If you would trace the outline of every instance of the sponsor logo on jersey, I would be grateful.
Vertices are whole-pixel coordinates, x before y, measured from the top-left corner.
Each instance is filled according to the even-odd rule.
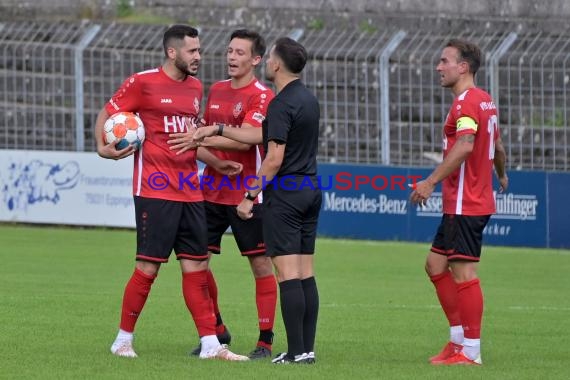
[[[164,133],[178,133],[187,132],[189,127],[195,128],[197,123],[197,119],[195,116],[191,116],[165,115],[163,118]]]
[[[220,105],[218,104],[211,104],[210,107],[210,109],[219,109],[220,107]]]
[[[252,115],[252,119],[258,121],[256,122],[261,123],[263,122],[265,118],[264,115],[258,112],[256,112]]]
[[[490,101],[491,102],[481,102],[480,105],[481,110],[492,110],[496,109],[496,104],[495,106],[494,102]]]
[[[165,104],[165,103],[169,104],[173,103],[172,99],[168,98],[162,98],[161,100],[161,104]]]

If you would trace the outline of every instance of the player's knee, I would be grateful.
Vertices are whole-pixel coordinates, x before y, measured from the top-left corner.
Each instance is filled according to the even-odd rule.
[[[145,274],[149,276],[157,276],[160,268],[160,263],[149,262],[145,261],[137,261],[136,264],[136,268]]]
[[[451,269],[455,282],[459,283],[471,281],[479,277],[477,275],[476,266],[472,263],[454,263],[451,265]]]
[[[442,255],[430,252],[427,257],[425,265],[425,270],[428,276],[434,276],[443,273],[449,269],[449,264],[446,257]]]
[[[255,278],[259,278],[268,276],[273,274],[273,266],[270,259],[264,256],[258,256],[250,258],[250,261],[252,272]]]

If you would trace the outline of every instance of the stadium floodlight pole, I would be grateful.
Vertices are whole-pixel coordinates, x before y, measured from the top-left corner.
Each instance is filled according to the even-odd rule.
[[[489,81],[489,91],[493,100],[498,110],[499,104],[499,71],[498,69],[499,65],[499,61],[504,54],[505,54],[515,41],[518,36],[516,32],[510,32],[505,39],[503,39],[499,45],[490,55],[488,59],[487,69]]]
[[[382,165],[390,165],[390,130],[389,77],[389,61],[390,57],[407,34],[405,31],[400,30],[394,35],[391,38],[381,52],[379,58],[379,77],[378,75],[380,93],[379,100],[379,105],[378,109],[380,114],[380,118],[379,123],[381,127],[381,149]]]
[[[76,128],[75,132],[76,142],[76,151],[84,151],[85,146],[84,135],[85,124],[84,119],[84,88],[83,59],[83,52],[88,45],[100,30],[102,26],[98,25],[92,25],[87,30],[78,43],[75,48],[74,55],[75,83],[75,110]]]

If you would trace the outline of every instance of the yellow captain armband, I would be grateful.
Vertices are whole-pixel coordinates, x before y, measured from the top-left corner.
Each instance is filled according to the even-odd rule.
[[[471,129],[472,130],[476,132],[478,127],[478,126],[475,121],[471,118],[466,116],[459,118],[456,123],[457,132],[458,132]]]

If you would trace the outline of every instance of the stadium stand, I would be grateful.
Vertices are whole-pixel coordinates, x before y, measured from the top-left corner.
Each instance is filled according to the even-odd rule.
[[[413,28],[395,24],[378,25],[375,29],[268,28],[261,30],[269,44],[281,35],[295,35],[306,47],[311,57],[303,79],[319,98],[322,112],[319,161],[406,166],[432,166],[440,150],[441,124],[451,100],[448,93],[440,87],[435,67],[441,47],[451,37],[463,37],[478,41],[487,56],[477,78],[478,84],[492,93],[498,101],[503,138],[508,151],[510,168],[570,171],[570,27],[543,30],[511,23],[475,24],[466,29],[439,23],[424,22]],[[65,150],[95,151],[92,133],[97,111],[128,74],[160,65],[163,55],[160,38],[165,26],[91,22],[0,22],[0,149]],[[213,82],[226,76],[225,47],[231,27],[201,27],[203,59],[199,75],[207,89]]]

